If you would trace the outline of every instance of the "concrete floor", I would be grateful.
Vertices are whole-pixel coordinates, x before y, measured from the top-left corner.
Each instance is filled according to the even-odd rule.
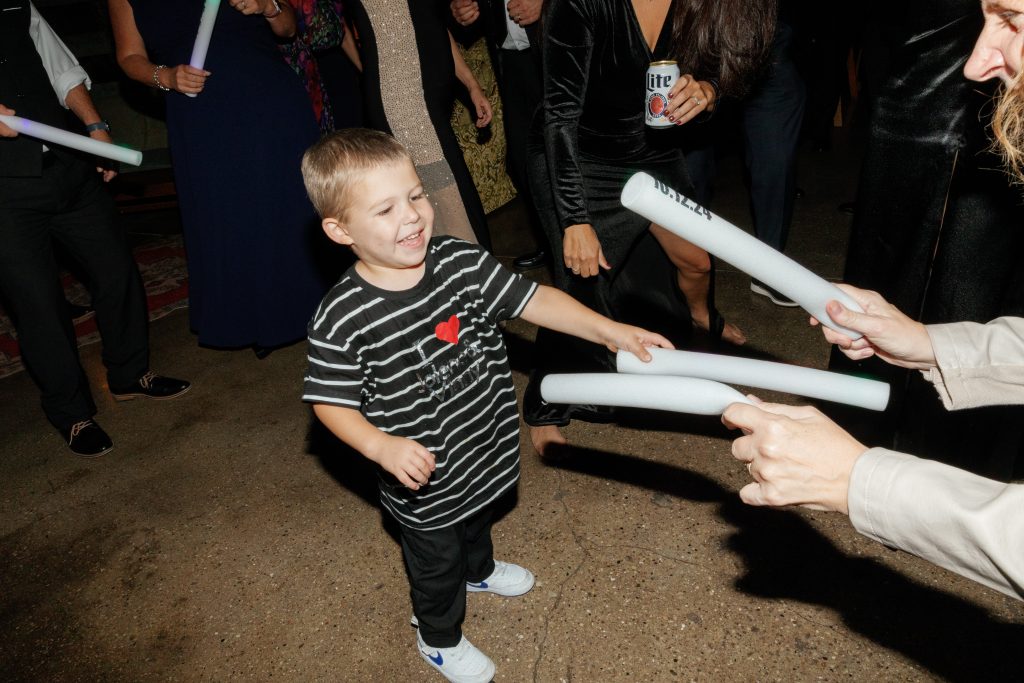
[[[38,409],[36,388],[24,372],[0,383],[0,681],[131,681],[180,680],[393,681],[440,680],[416,653],[406,581],[398,547],[378,509],[372,470],[323,435],[298,397],[305,363],[302,345],[279,351],[260,362],[248,351],[229,352],[198,348],[183,310],[151,325],[153,366],[159,371],[192,379],[194,390],[177,401],[114,403],[105,392],[98,344],[81,350],[99,405],[98,419],[116,441],[113,452],[92,462],[70,455]],[[841,515],[746,508],[735,494],[749,475],[729,454],[729,435],[715,419],[647,414],[621,426],[574,423],[567,433],[575,446],[556,460],[542,461],[524,441],[518,499],[495,528],[496,555],[531,567],[539,580],[533,592],[516,599],[471,594],[464,632],[497,663],[497,681],[600,681],[1021,680],[1024,605],[856,534]],[[850,219],[835,208],[853,195],[857,154],[841,145],[832,153],[802,155],[800,182],[806,193],[797,208],[789,253],[823,276],[839,277]],[[723,263],[719,275],[719,308],[749,334],[751,351],[813,367],[825,366],[827,346],[798,310],[778,308],[749,292],[747,278]],[[722,166],[715,210],[741,225],[750,225],[739,165],[734,158]],[[496,252],[509,258],[529,247],[514,206],[495,214]],[[518,320],[507,327],[517,386],[521,392],[534,329]]]

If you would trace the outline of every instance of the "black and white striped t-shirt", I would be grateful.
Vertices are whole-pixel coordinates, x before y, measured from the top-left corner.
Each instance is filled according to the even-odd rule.
[[[436,468],[428,484],[417,491],[410,491],[388,473],[380,470],[381,501],[401,524],[427,531],[451,525],[474,514],[516,483],[519,475],[519,416],[508,360],[498,321],[518,316],[537,289],[535,284],[507,270],[479,247],[450,237],[435,237],[430,241],[422,281],[408,291],[386,291],[369,284],[352,267],[325,297],[309,326],[309,363],[302,400],[359,409],[370,423],[389,434],[413,439],[435,454]]]

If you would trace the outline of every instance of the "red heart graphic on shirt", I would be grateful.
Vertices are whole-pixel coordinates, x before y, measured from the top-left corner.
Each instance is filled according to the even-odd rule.
[[[460,322],[456,315],[451,315],[447,322],[442,322],[437,324],[435,330],[435,334],[438,339],[454,344],[458,344],[458,334],[460,326]]]

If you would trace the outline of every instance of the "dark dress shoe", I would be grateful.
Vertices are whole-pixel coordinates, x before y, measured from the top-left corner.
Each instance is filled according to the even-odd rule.
[[[61,429],[60,432],[70,450],[77,455],[88,458],[98,457],[110,451],[113,446],[111,439],[101,427],[90,418],[76,423],[65,429]]]
[[[524,254],[513,259],[513,266],[518,270],[528,270],[540,267],[544,265],[547,259],[547,253],[542,249],[530,253]]]
[[[854,202],[845,202],[837,205],[837,210],[842,213],[849,215],[853,215],[855,212],[856,206]]]
[[[175,398],[188,391],[191,385],[188,381],[156,375],[153,371],[149,371],[130,386],[117,388],[111,387],[110,391],[116,400],[122,401],[142,397],[160,400]]]

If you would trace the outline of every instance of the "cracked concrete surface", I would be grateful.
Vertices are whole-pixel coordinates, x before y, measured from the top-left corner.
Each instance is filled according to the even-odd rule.
[[[199,349],[181,311],[152,325],[154,368],[193,380],[193,391],[174,402],[113,402],[105,392],[98,345],[82,351],[100,405],[100,422],[116,440],[113,453],[91,462],[69,455],[38,409],[36,391],[25,373],[0,381],[0,678],[6,681],[393,681],[440,680],[416,653],[406,581],[391,523],[378,511],[372,472],[365,462],[325,438],[298,397],[305,360],[302,346],[284,349],[259,362],[251,353]],[[470,594],[465,632],[497,665],[496,681],[602,681],[1021,680],[1022,604],[858,535],[841,516],[798,510],[773,511],[747,508],[736,497],[748,474],[729,455],[729,434],[715,419],[633,413],[620,425],[574,424],[566,431],[573,446],[543,461],[524,445],[522,484],[494,531],[497,557],[524,564],[536,573],[537,587],[520,599]],[[807,193],[797,209],[790,253],[822,275],[839,275],[849,219],[834,208],[853,194],[852,156],[841,149],[830,155],[803,155],[801,183]],[[813,367],[824,367],[827,347],[799,311],[779,309],[748,291],[746,277],[724,265],[719,274],[719,307],[750,336],[753,351]],[[749,225],[739,169],[727,163],[722,168],[716,209],[741,225]],[[511,257],[527,247],[514,208],[495,215],[497,253]],[[517,387],[522,392],[533,328],[517,320],[507,328]]]

